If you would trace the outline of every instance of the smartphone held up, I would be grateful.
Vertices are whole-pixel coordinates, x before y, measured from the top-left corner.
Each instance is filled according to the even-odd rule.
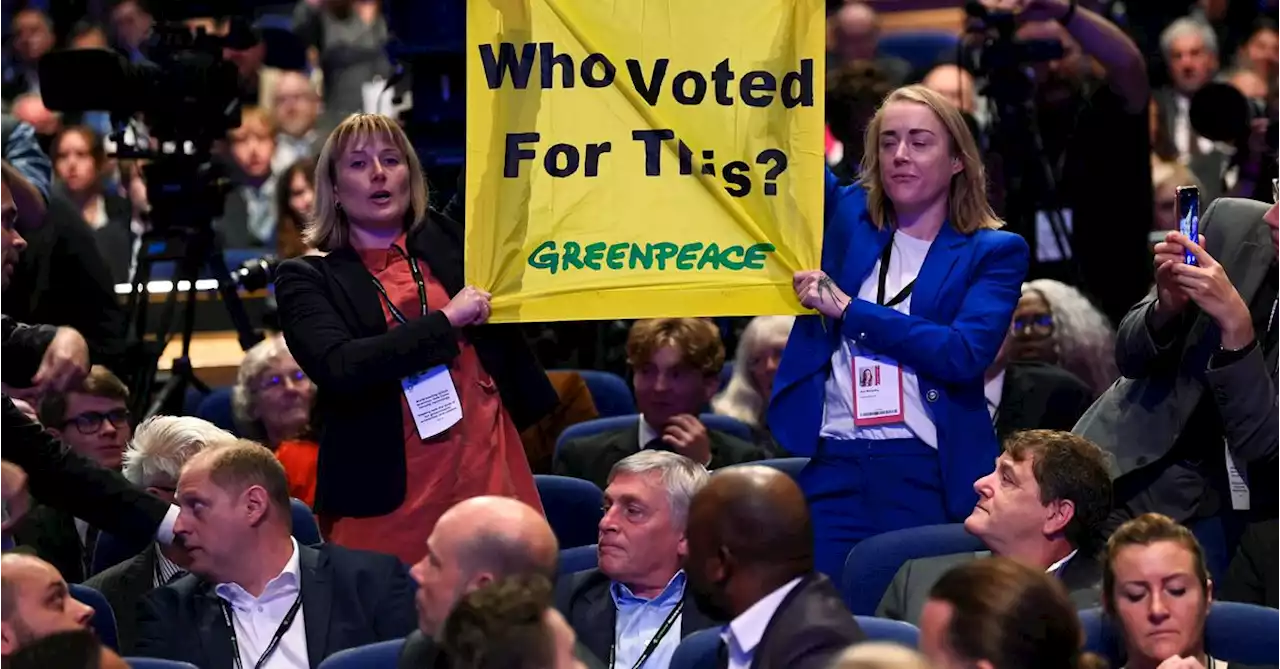
[[[1177,216],[1179,223],[1179,231],[1192,241],[1199,243],[1200,196],[1198,186],[1178,186],[1176,190],[1176,198]],[[1189,249],[1185,254],[1184,263],[1190,265],[1196,265],[1197,261],[1194,254]]]

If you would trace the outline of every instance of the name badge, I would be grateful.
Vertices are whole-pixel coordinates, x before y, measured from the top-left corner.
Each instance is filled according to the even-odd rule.
[[[855,425],[859,427],[871,426],[903,422],[903,394],[902,371],[896,364],[863,356],[855,356],[853,360],[853,404]]]
[[[1228,479],[1230,500],[1233,510],[1242,511],[1250,510],[1250,490],[1246,480],[1239,470],[1224,440],[1224,445],[1226,468]]]
[[[459,398],[447,365],[439,365],[420,374],[402,379],[402,386],[420,438],[424,440],[429,439],[448,429],[460,421],[463,415]]]

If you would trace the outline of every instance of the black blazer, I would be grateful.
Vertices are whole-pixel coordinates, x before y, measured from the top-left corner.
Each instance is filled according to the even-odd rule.
[[[54,566],[68,583],[79,583],[87,577],[84,568],[84,556],[85,550],[76,527],[74,516],[58,509],[44,505],[37,505],[14,527],[13,537],[16,544],[32,548],[37,556]]]
[[[140,603],[145,596],[152,591],[157,559],[154,545],[149,545],[136,556],[102,571],[86,581],[85,585],[101,592],[109,603],[115,615],[119,653],[124,656],[133,656],[137,637],[138,618],[137,611]]]
[[[553,474],[578,478],[593,482],[602,490],[606,487],[610,471],[617,462],[641,450],[639,442],[639,419],[630,426],[568,441],[558,448],[553,463]],[[757,445],[719,431],[708,429],[712,458],[708,468],[715,469],[724,466],[766,459],[768,455]]]
[[[441,310],[388,330],[379,295],[356,251],[346,247],[323,257],[307,256],[288,260],[279,267],[275,283],[281,327],[293,356],[318,388],[316,415],[321,417],[315,512],[340,517],[373,517],[393,512],[406,497],[406,477],[400,379],[454,359],[459,353],[457,334]],[[559,403],[557,393],[526,343],[517,324],[470,327],[464,331],[496,385],[503,404],[520,431],[538,421]],[[452,297],[463,288],[463,225],[434,211],[427,222],[408,236],[409,254],[423,260]]]
[[[844,603],[842,597],[828,578],[816,573],[807,576],[786,596],[770,620],[753,654],[752,669],[826,669],[837,656],[850,645],[867,639],[865,635]],[[722,643],[720,667],[727,666],[727,654]]]
[[[997,437],[1001,442],[1013,432],[1031,429],[1047,429],[1070,431],[1094,400],[1093,391],[1079,378],[1059,367],[1039,362],[1012,362],[1006,368],[1000,404],[996,413],[995,428]]]
[[[1280,535],[1277,518],[1254,523],[1247,527],[1240,540],[1239,547],[1215,593],[1219,600],[1250,603],[1275,609],[1280,602],[1280,581],[1277,577],[1276,565],[1280,560]]]
[[[426,635],[419,630],[416,630],[406,638],[396,665],[398,669],[448,669],[449,665],[448,659],[434,639]],[[575,655],[586,669],[606,669],[598,658],[578,640],[574,649]]]
[[[608,658],[615,638],[616,618],[616,607],[610,593],[611,580],[597,569],[591,569],[562,577],[557,584],[555,594],[556,606],[576,633],[579,641],[583,645],[599,658]],[[715,622],[697,608],[691,587],[686,584],[680,634],[681,639],[695,632],[715,626]]]
[[[405,637],[418,625],[414,599],[414,586],[405,567],[392,556],[326,544],[316,548],[298,545],[308,660],[312,668],[341,649]],[[230,667],[234,664],[229,634],[214,585],[190,573],[167,586],[152,591],[139,606],[135,655],[187,662],[212,669]]]

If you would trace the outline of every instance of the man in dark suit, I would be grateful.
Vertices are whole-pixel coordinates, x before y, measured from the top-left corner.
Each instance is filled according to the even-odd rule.
[[[1214,142],[1199,135],[1191,125],[1190,112],[1191,99],[1197,91],[1212,80],[1219,68],[1218,40],[1214,30],[1207,22],[1192,17],[1184,17],[1171,22],[1160,35],[1160,48],[1165,59],[1171,84],[1152,93],[1158,112],[1157,122],[1166,128],[1177,152],[1177,159],[1188,166],[1201,183],[1202,201],[1206,205],[1223,193],[1223,173],[1230,158]]]
[[[1276,482],[1277,426],[1276,207],[1234,198],[1219,198],[1200,218],[1203,248],[1175,231],[1155,247],[1156,289],[1131,309],[1118,328],[1116,355],[1123,378],[1092,406],[1074,430],[1112,453],[1116,503],[1108,528],[1145,512],[1158,512],[1182,523],[1198,518],[1229,515],[1233,509],[1262,518],[1276,516]],[[1198,265],[1184,263],[1186,252],[1194,253]]]
[[[20,553],[7,553],[0,560],[0,589],[3,595],[3,607],[0,611],[0,652],[7,662],[10,656],[40,639],[62,631],[88,629],[93,609],[68,595],[68,584],[55,567],[37,557]]]
[[[1106,455],[1098,446],[1064,431],[1032,430],[1017,433],[1005,442],[1005,448],[993,472],[974,483],[980,499],[965,523],[966,531],[980,538],[990,551],[960,553],[910,560],[900,568],[876,611],[876,616],[918,623],[932,586],[952,567],[995,554],[1006,557],[1050,573],[1062,581],[1078,609],[1098,606],[1102,567],[1098,554],[1100,529],[1111,508],[1111,488]]]
[[[251,441],[202,451],[188,462],[181,474],[176,495],[181,511],[174,530],[189,553],[191,573],[147,595],[139,608],[136,655],[188,662],[203,667],[257,666],[268,654],[274,667],[313,668],[338,650],[406,636],[414,627],[413,588],[406,569],[393,557],[326,544],[318,548],[297,545],[291,534],[291,506],[285,472],[272,453]]]
[[[714,619],[730,621],[722,635],[722,667],[729,669],[825,669],[847,646],[865,640],[865,636],[830,580],[814,571],[812,526],[803,493],[791,477],[771,467],[749,466],[718,472],[694,498],[690,506],[687,534],[689,554],[684,566],[699,609]]]
[[[559,552],[556,537],[542,514],[516,499],[482,495],[458,502],[441,516],[428,540],[428,553],[409,571],[419,587],[415,595],[418,613],[418,629],[409,634],[398,661],[399,669],[430,669],[444,662],[437,641],[450,612],[461,597],[505,578],[539,575],[554,582]],[[575,653],[588,669],[601,669],[599,660],[579,644]]]
[[[1007,357],[1008,341],[1006,336],[1006,343],[1000,350],[995,361],[986,371],[984,391],[995,428],[997,438],[1002,442],[1014,432],[1031,429],[1070,430],[1093,402],[1093,393],[1082,380],[1058,366],[1034,361],[1009,361]]]
[[[584,644],[599,658],[610,658],[611,667],[666,667],[682,637],[714,625],[693,600],[682,567],[688,549],[686,526],[689,504],[694,494],[705,485],[708,478],[705,468],[685,457],[664,451],[642,451],[621,460],[613,467],[604,496],[604,515],[599,526],[598,567],[563,578],[556,592],[556,605]]]
[[[188,416],[155,416],[140,424],[125,455],[123,474],[134,485],[170,502],[174,501],[178,473],[190,458],[208,448],[235,444],[236,438],[232,434],[204,420]],[[174,581],[186,574],[190,564],[187,552],[178,545],[164,545],[157,542],[149,545],[134,557],[106,569],[87,580],[84,584],[101,592],[110,604],[116,618],[118,650],[126,656],[133,655],[137,634],[137,614],[139,602],[151,591]]]
[[[1280,529],[1276,518],[1254,523],[1244,530],[1237,552],[1215,593],[1217,600],[1250,603],[1275,609],[1280,604],[1280,578],[1276,577],[1280,569]]]
[[[706,428],[696,417],[720,388],[719,373],[724,364],[725,350],[716,327],[709,320],[689,318],[664,318],[638,321],[631,328],[626,347],[628,362],[632,370],[637,405],[641,413],[635,425],[569,441],[559,448],[554,461],[554,474],[590,480],[603,490],[613,465],[629,455],[647,449],[673,451],[712,469],[727,465],[763,459],[767,456],[759,447],[730,435]]]

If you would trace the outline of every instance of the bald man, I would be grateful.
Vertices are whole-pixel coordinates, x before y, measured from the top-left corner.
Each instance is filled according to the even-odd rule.
[[[415,602],[418,610],[419,628],[407,638],[398,663],[400,669],[412,669],[435,666],[438,647],[435,642],[450,611],[463,596],[496,581],[512,576],[541,575],[554,582],[556,574],[559,550],[555,536],[543,515],[531,507],[515,499],[495,496],[479,496],[457,503],[440,517],[427,541],[427,553],[409,572],[418,585]],[[588,669],[600,669],[600,661],[579,644],[575,652]]]
[[[684,568],[700,610],[730,622],[721,635],[728,650],[728,669],[748,669],[753,666],[793,669],[824,669],[847,647],[866,638],[831,581],[813,570],[812,531],[808,509],[802,491],[787,474],[765,466],[737,466],[714,472],[709,483],[696,494],[690,507],[687,531],[689,554]]]
[[[963,112],[971,115],[975,113],[974,79],[968,71],[954,64],[942,64],[934,67],[924,78],[921,83],[928,88],[943,95],[959,108]]]
[[[836,71],[844,65],[854,61],[873,61],[889,78],[895,86],[903,84],[910,74],[910,63],[900,58],[876,54],[880,32],[880,22],[874,9],[862,2],[848,2],[829,17],[829,41],[827,67],[828,71]]]
[[[70,597],[66,582],[57,569],[47,562],[34,556],[18,553],[9,553],[0,558],[0,652],[7,660],[9,656],[43,638],[59,632],[87,629],[93,613],[92,608]]]

